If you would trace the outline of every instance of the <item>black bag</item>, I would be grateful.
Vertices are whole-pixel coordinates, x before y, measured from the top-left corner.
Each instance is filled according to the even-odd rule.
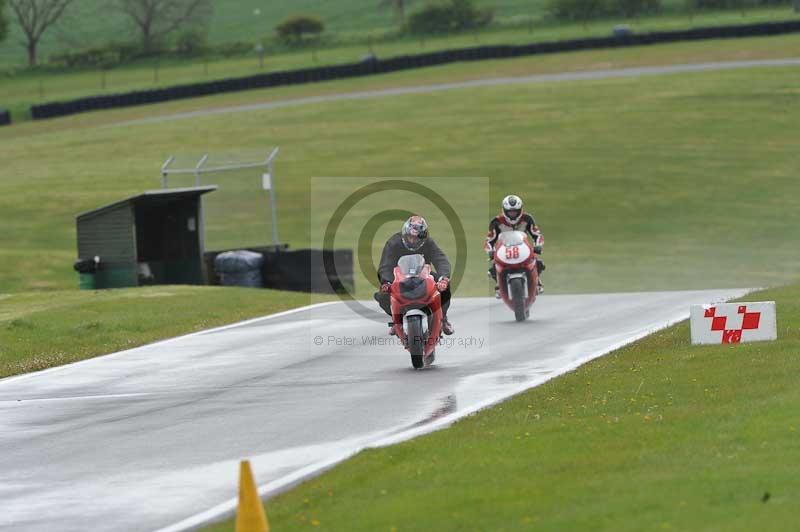
[[[100,267],[100,259],[97,255],[93,258],[89,259],[78,259],[74,264],[74,269],[79,273],[95,273]]]

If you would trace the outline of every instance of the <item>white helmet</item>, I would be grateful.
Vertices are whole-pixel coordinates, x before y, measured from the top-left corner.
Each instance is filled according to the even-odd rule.
[[[504,219],[511,225],[516,225],[520,220],[523,213],[523,201],[519,196],[513,195],[508,195],[503,200],[502,204]]]

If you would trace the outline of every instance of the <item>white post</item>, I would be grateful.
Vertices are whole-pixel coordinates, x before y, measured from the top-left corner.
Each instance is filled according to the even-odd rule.
[[[272,235],[273,245],[277,248],[280,244],[278,236],[277,219],[277,204],[275,192],[275,177],[273,163],[273,161],[277,154],[280,148],[276,147],[267,159],[267,170],[270,177],[270,187],[269,191],[272,229]]]
[[[171,155],[165,162],[162,166],[161,171],[162,175],[161,184],[164,189],[168,188],[168,172],[167,167],[172,163],[174,159],[174,155]]]
[[[201,186],[201,175],[202,167],[208,159],[208,154],[204,154],[198,163],[195,168],[196,186]]]

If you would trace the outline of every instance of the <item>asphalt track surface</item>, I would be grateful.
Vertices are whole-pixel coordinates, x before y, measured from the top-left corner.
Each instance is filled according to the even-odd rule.
[[[662,66],[626,68],[618,69],[581,71],[513,77],[487,78],[457,82],[382,89],[281,100],[252,104],[214,108],[180,113],[162,115],[111,124],[103,127],[112,127],[158,123],[214,115],[257,111],[339,101],[372,99],[402,95],[425,94],[451,90],[506,85],[542,83],[620,78],[635,78],[645,76],[769,67],[800,67],[800,57],[770,60],[752,60],[681,64]]]
[[[244,322],[50,370],[0,380],[0,531],[179,530],[196,526],[233,510],[237,491],[238,459],[250,458],[263,495],[276,492],[369,446],[385,445],[445,426],[462,416],[545,381],[646,334],[688,316],[690,304],[717,302],[744,294],[744,289],[702,291],[540,296],[528,322],[518,323],[501,302],[487,298],[455,298],[450,312],[457,333],[438,349],[435,368],[412,371],[408,354],[387,335],[384,315],[361,316],[338,302]]]

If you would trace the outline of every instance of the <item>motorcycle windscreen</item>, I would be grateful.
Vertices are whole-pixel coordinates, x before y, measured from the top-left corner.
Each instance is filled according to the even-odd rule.
[[[399,283],[399,290],[402,297],[407,300],[417,300],[425,298],[427,291],[426,281],[419,277],[410,277],[403,280]]]
[[[499,239],[500,243],[507,246],[518,246],[523,244],[526,237],[524,233],[520,231],[508,231],[500,234]]]
[[[420,254],[415,254],[411,255],[407,255],[400,257],[397,264],[404,276],[412,277],[413,276],[418,276],[421,274],[425,264],[424,256]]]

